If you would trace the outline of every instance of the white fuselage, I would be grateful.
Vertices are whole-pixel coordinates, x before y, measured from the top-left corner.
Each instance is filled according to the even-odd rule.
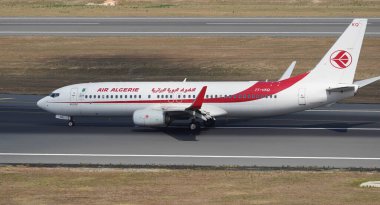
[[[328,104],[354,95],[354,91],[341,93],[337,92],[330,93],[326,91],[328,85],[314,84],[307,83],[308,72],[285,80],[274,82],[260,82],[256,81],[236,82],[117,82],[87,83],[71,85],[57,89],[52,93],[58,93],[60,96],[54,97],[48,96],[40,100],[37,104],[42,108],[57,115],[74,116],[131,116],[136,110],[140,110],[148,108],[160,107],[164,110],[171,107],[188,107],[195,99],[203,86],[207,86],[207,90],[202,108],[206,110],[215,117],[224,115],[230,117],[252,117],[271,116],[285,114],[304,110]]]

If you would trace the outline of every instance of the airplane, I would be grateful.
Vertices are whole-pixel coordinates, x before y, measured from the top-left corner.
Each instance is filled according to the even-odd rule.
[[[368,19],[354,19],[335,43],[315,67],[310,71],[291,77],[292,72],[295,66],[295,62],[292,63],[278,81],[200,82],[190,82],[186,80],[177,82],[105,82],[76,84],[63,87],[53,91],[50,95],[43,98],[37,102],[38,107],[55,114],[58,119],[67,120],[70,127],[75,125],[74,117],[81,116],[132,116],[135,125],[145,127],[166,127],[176,120],[188,120],[190,131],[200,130],[201,126],[211,127],[215,125],[215,119],[222,116],[236,118],[277,116],[307,110],[334,103],[340,100],[354,96],[359,89],[380,79],[380,76],[364,80],[353,82]]]

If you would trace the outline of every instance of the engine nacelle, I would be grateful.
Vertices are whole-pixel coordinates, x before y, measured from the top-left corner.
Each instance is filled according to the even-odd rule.
[[[157,110],[148,109],[144,109],[142,110],[136,110],[133,114],[133,120],[134,124],[140,126],[155,127],[159,127],[166,126],[168,123],[170,119],[169,118],[163,111]]]

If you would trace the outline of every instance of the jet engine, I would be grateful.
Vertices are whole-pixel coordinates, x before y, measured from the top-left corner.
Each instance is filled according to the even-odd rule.
[[[141,126],[154,127],[158,127],[167,126],[170,121],[170,117],[160,110],[144,109],[142,110],[136,110],[133,114],[133,121],[135,125]]]

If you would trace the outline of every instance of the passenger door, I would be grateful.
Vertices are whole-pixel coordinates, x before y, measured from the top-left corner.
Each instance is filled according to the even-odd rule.
[[[72,88],[70,94],[70,105],[75,105],[79,104],[77,102],[78,91],[78,88]]]

